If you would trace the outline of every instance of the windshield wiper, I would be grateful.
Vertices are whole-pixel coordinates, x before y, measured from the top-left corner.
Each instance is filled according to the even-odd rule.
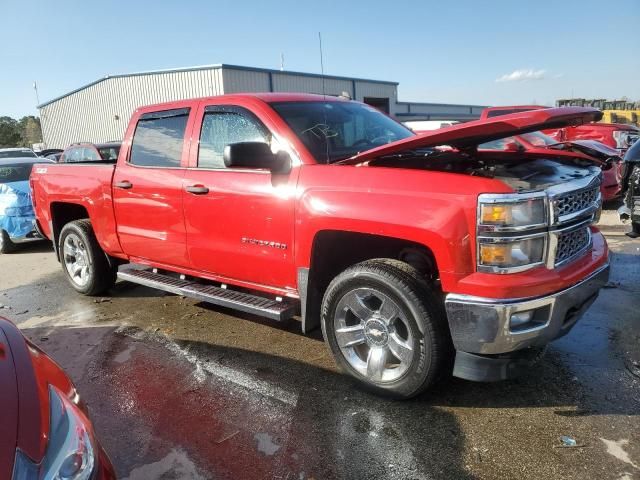
[[[418,149],[406,150],[399,152],[392,153],[378,157],[378,159],[393,159],[414,158],[427,157],[439,152],[435,149],[429,148],[424,148],[422,149]]]

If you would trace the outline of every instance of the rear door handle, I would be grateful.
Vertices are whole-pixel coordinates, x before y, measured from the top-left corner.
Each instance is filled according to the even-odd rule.
[[[116,182],[114,185],[115,187],[123,189],[130,189],[134,186],[133,185],[131,182],[124,180],[126,181]]]
[[[185,189],[186,191],[195,195],[204,195],[208,193],[209,193],[209,188],[206,187],[202,185],[193,185],[191,186],[187,186]]]

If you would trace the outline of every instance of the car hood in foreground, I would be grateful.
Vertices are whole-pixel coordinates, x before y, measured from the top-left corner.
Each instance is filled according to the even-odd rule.
[[[18,431],[18,393],[16,376],[13,355],[6,335],[2,329],[2,324],[0,323],[0,424],[1,428],[0,441],[0,478],[7,479],[11,478],[12,471],[15,455]]]
[[[46,440],[42,433],[42,425],[48,422],[48,414],[46,419],[42,414],[43,409],[48,410],[48,406],[42,402],[32,361],[32,354],[29,350],[26,340],[18,328],[6,319],[0,317],[0,386],[0,427],[2,431],[0,438],[0,479],[10,478],[17,447],[32,459],[39,459],[42,455]]]

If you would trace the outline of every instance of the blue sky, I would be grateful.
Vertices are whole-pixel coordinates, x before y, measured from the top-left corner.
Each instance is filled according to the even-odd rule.
[[[317,31],[323,32],[325,73],[399,81],[399,100],[481,104],[552,103],[558,98],[573,96],[608,98],[625,96],[640,101],[640,58],[637,33],[640,22],[640,0],[510,1],[455,0],[443,1],[264,1],[229,1],[183,0],[179,2],[128,1],[0,0],[3,21],[0,31],[0,114],[17,117],[36,112],[33,80],[37,81],[42,102],[109,74],[219,63],[279,68],[281,52],[285,55],[285,69],[319,73]]]

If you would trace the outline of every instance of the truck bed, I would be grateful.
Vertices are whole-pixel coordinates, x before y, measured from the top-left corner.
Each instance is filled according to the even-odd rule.
[[[120,254],[120,247],[117,239],[116,228],[112,198],[112,180],[116,164],[91,162],[91,163],[57,164],[36,164],[31,172],[30,182],[33,193],[34,208],[38,222],[38,227],[45,236],[54,242],[56,248],[57,236],[63,225],[58,225],[52,221],[52,211],[57,208],[62,209],[72,209],[76,212],[80,209],[84,209],[87,213],[86,218],[92,217],[92,225],[101,247],[109,254]]]

